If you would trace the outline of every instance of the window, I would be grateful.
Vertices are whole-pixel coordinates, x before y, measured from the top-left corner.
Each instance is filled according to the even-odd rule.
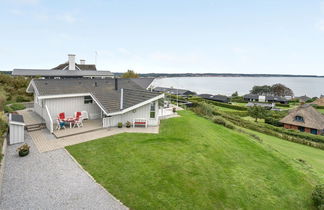
[[[311,129],[311,133],[317,135],[318,134],[318,130],[316,129]]]
[[[295,121],[302,122],[304,122],[304,118],[301,116],[296,116],[295,119]]]
[[[155,106],[155,102],[152,102],[150,108],[150,118],[155,118],[156,113]]]
[[[93,102],[93,100],[91,96],[84,96],[84,104],[92,104]]]
[[[305,132],[305,127],[300,127],[302,126],[298,127],[298,130],[302,132]]]

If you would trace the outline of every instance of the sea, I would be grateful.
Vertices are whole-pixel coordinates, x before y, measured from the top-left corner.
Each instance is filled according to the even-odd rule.
[[[278,83],[280,83],[288,87],[293,90],[295,96],[301,96],[306,95],[310,97],[319,97],[320,95],[324,95],[324,77],[168,77],[164,78],[159,78],[155,79],[153,83],[153,87],[169,87],[181,89],[187,89],[195,92],[198,94],[208,93],[209,94],[221,94],[229,96],[233,93],[237,91],[241,95],[247,94],[251,90],[253,86],[258,85],[272,85]]]

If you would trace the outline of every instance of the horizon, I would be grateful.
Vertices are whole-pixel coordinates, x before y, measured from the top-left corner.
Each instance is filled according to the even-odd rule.
[[[182,74],[186,73],[199,74],[265,74],[302,75],[323,76],[324,62],[322,57],[324,50],[320,43],[324,43],[324,2],[317,0],[312,2],[296,1],[284,1],[260,2],[246,1],[224,2],[207,0],[198,2],[192,1],[174,1],[152,2],[143,0],[135,2],[129,1],[120,2],[99,0],[88,2],[80,2],[75,0],[54,2],[39,0],[2,0],[0,11],[2,33],[0,35],[1,44],[0,53],[0,70],[11,71],[15,68],[38,69],[50,69],[67,60],[67,54],[71,53],[76,54],[77,62],[81,59],[85,59],[87,64],[96,64],[98,70],[108,70],[112,72],[124,72],[131,69],[140,74]]]

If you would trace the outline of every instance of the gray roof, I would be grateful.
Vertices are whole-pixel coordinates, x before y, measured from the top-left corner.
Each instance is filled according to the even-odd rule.
[[[131,80],[133,81],[144,89],[146,89],[151,85],[155,78],[132,78]]]
[[[109,71],[104,71],[84,70],[50,70],[24,69],[14,69],[12,73],[12,75],[17,76],[35,76],[54,77],[75,77],[94,76],[98,76],[96,77],[105,76],[111,76],[112,78],[113,74]]]
[[[276,101],[280,102],[284,102],[289,101],[286,98],[278,96],[265,96],[265,100]],[[259,99],[259,96],[261,95],[253,94],[247,94],[242,97],[245,99],[255,99],[253,100]]]
[[[76,79],[70,78],[72,79],[62,79],[58,80],[52,79],[34,79],[33,81],[38,91],[40,96],[45,96],[56,95],[89,93],[92,94],[103,107],[106,112],[109,113],[117,112],[153,98],[160,95],[159,93],[153,92],[148,91],[143,88],[130,79],[117,79],[118,89],[119,90],[115,90],[115,79],[110,78],[104,79],[90,79],[82,78]],[[120,109],[121,93],[121,87],[123,90],[123,109]]]
[[[24,120],[22,115],[16,114],[11,114],[11,121],[15,122],[24,123]]]
[[[87,70],[96,71],[97,69],[96,70],[96,65],[94,64],[79,64],[75,63],[76,68],[80,69],[81,70]],[[69,63],[68,62],[64,62],[66,63],[63,63],[51,69],[54,70],[64,70],[68,68],[69,67]]]

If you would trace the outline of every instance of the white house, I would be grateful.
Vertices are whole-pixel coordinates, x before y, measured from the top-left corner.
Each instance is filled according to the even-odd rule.
[[[89,119],[102,119],[102,127],[113,127],[117,126],[118,122],[126,123],[128,121],[132,122],[135,119],[145,119],[147,126],[155,126],[159,124],[158,112],[159,106],[158,100],[164,98],[164,94],[148,91],[147,87],[151,82],[141,79],[117,79],[109,78],[101,79],[79,78],[67,78],[65,79],[33,79],[30,83],[27,89],[27,93],[34,93],[34,111],[46,121],[46,126],[52,133],[55,127],[57,117],[59,113],[63,112],[68,116],[73,116],[75,112],[80,112],[85,111],[88,115]]]

